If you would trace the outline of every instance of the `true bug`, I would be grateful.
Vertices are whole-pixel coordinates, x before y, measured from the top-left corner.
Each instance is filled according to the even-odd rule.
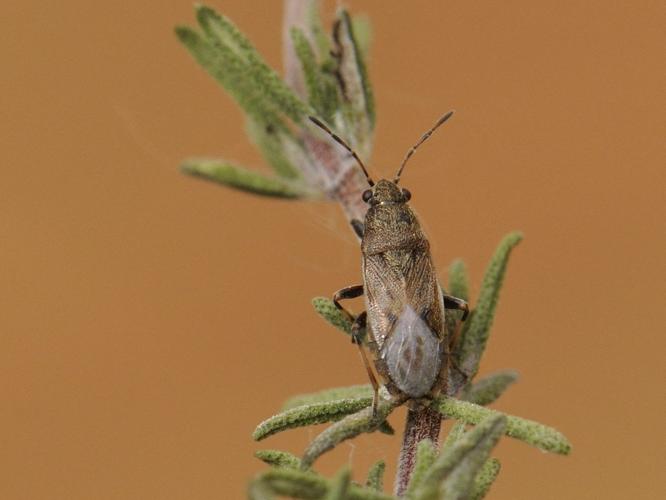
[[[445,331],[445,309],[463,309],[463,321],[469,312],[465,301],[442,293],[438,283],[428,241],[408,203],[411,197],[410,191],[398,186],[405,165],[417,148],[441,125],[453,115],[452,111],[444,115],[408,151],[393,180],[384,179],[374,182],[359,157],[348,145],[317,118],[309,117],[313,122],[325,131],[354,157],[364,173],[370,188],[363,192],[362,198],[369,206],[364,221],[351,221],[361,240],[363,284],[346,287],[335,293],[333,299],[335,305],[353,321],[352,341],[358,345],[371,383],[374,389],[373,409],[376,413],[379,386],[362,347],[360,333],[365,326],[368,335],[367,344],[374,358],[374,365],[391,395],[402,400],[431,399],[446,387],[450,344]],[[341,306],[340,300],[358,297],[364,294],[366,309],[355,318]]]

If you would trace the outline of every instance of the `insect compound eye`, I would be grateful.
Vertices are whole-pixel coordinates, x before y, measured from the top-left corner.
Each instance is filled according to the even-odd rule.
[[[404,188],[403,187],[402,192],[403,196],[405,201],[409,201],[411,198],[411,193],[408,189]]]
[[[367,189],[369,190],[365,190],[362,194],[362,197],[363,201],[367,203],[368,202],[372,199],[373,193],[371,189]]]

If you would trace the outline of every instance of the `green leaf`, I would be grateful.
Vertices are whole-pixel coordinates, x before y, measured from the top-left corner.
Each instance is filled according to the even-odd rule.
[[[448,270],[448,279],[449,277],[448,286],[450,295],[468,301],[469,299],[469,280],[467,270],[463,260],[457,259],[452,261]]]
[[[481,470],[475,479],[471,500],[480,500],[484,498],[498,475],[500,471],[501,467],[500,461],[494,458],[489,458],[484,464]]]
[[[306,86],[309,102],[316,112],[318,117],[328,122],[332,117],[339,104],[337,101],[337,93],[333,94],[325,91],[325,79],[328,76],[323,74],[321,69],[317,62],[315,54],[313,49],[304,33],[299,28],[292,28],[290,32],[295,52],[299,60],[304,76],[304,81]]]
[[[274,468],[263,473],[259,476],[258,480],[269,487],[272,492],[279,495],[302,499],[321,499],[333,489],[331,481],[310,472],[292,470],[294,469]],[[395,500],[394,498],[377,491],[352,484],[347,489],[346,500]]]
[[[178,26],[175,30],[177,36],[193,57],[237,102],[245,112],[256,119],[270,123],[275,127],[286,131],[288,129],[280,117],[279,107],[267,96],[263,93],[257,82],[252,79],[248,63],[226,46],[217,46],[194,30],[185,26]]]
[[[457,421],[459,422],[455,422],[448,434],[442,446],[443,449],[451,447],[465,434],[466,426],[464,422]]]
[[[297,165],[301,164],[302,158],[305,154],[301,144],[293,138],[291,132],[285,130],[274,126],[264,120],[260,121],[253,117],[249,117],[246,121],[246,131],[252,142],[258,147],[264,158],[272,167],[278,176],[290,179],[298,179],[301,177],[299,169]]]
[[[507,388],[517,380],[518,376],[517,372],[510,370],[505,370],[487,376],[474,383],[466,388],[461,395],[461,399],[483,406],[490,404],[499,398]]]
[[[329,427],[315,438],[310,444],[303,455],[301,462],[301,468],[309,468],[319,456],[328,451],[341,442],[354,437],[362,433],[372,432],[376,430],[379,426],[388,416],[398,403],[397,401],[380,399],[376,416],[372,417],[372,408],[369,407],[348,416]]]
[[[409,499],[415,498],[415,492],[419,489],[429,470],[437,457],[437,449],[431,440],[427,438],[419,442],[417,446],[415,462],[414,466],[408,486],[405,492],[405,497]]]
[[[255,452],[255,456],[267,464],[276,467],[283,467],[295,469],[300,469],[300,459],[297,457],[287,452],[276,450],[259,450]]]
[[[266,482],[259,480],[254,480],[250,482],[248,490],[248,498],[251,500],[274,500],[275,496],[272,491],[270,487]]]
[[[351,472],[348,467],[343,467],[336,475],[333,479],[328,493],[325,498],[325,500],[345,500],[351,485]]]
[[[373,396],[373,388],[368,384],[366,385],[357,385],[353,386],[332,388],[317,392],[304,394],[292,397],[285,402],[282,407],[283,411],[291,409],[300,406],[309,405],[319,403],[325,403],[337,400],[346,399],[355,399],[360,398],[371,399]]]
[[[500,290],[502,284],[511,250],[522,240],[522,234],[514,231],[503,238],[491,260],[484,276],[478,302],[463,327],[461,338],[456,349],[456,356],[458,360],[458,365],[471,379],[477,373],[480,360],[486,345],[494,316]]]
[[[312,112],[282,80],[278,74],[268,66],[249,40],[243,35],[229,19],[206,6],[196,6],[197,18],[204,32],[214,45],[221,49],[228,49],[246,64],[247,77],[284,113],[297,123]]]
[[[305,187],[281,178],[263,176],[265,175],[219,160],[191,159],[184,162],[181,166],[181,170],[188,174],[209,180],[244,191],[264,196],[292,199],[311,196]]]
[[[296,407],[269,418],[258,425],[253,434],[253,439],[258,441],[276,433],[293,428],[329,422],[338,420],[346,415],[357,412],[371,404],[373,398],[359,398],[355,399],[345,399]]]
[[[333,326],[350,335],[352,323],[342,311],[336,307],[334,303],[330,298],[322,297],[315,297],[312,301],[313,307],[318,314]],[[361,337],[365,340],[365,331],[360,332]]]
[[[435,407],[446,417],[462,421],[469,424],[476,424],[492,416],[505,415],[507,419],[506,435],[518,439],[545,451],[567,455],[571,450],[571,445],[564,435],[552,428],[536,422],[518,417],[508,415],[468,402],[446,397],[435,400]]]
[[[416,491],[414,497],[419,500],[436,500],[442,496],[448,500],[462,500],[470,497],[476,476],[504,431],[506,424],[506,418],[501,415],[493,415],[483,421],[473,429],[463,435],[452,447],[442,450],[440,455],[430,468],[420,487]]]
[[[383,491],[383,479],[386,465],[383,460],[379,460],[371,466],[369,470],[366,482],[366,486],[369,488],[379,492]]]

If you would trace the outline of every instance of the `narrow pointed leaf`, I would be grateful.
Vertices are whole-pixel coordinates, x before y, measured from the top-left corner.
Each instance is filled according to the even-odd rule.
[[[346,399],[367,398],[371,399],[373,395],[372,387],[368,384],[364,385],[359,385],[344,387],[333,388],[313,393],[304,394],[292,397],[285,402],[282,407],[283,411],[291,409],[299,406],[329,402],[337,400]]]
[[[355,399],[345,399],[296,407],[269,418],[258,425],[253,434],[253,439],[257,440],[261,440],[273,434],[289,429],[334,421],[365,408],[371,404],[373,398],[357,398]]]
[[[267,471],[260,475],[259,479],[270,487],[271,491],[279,495],[302,499],[319,499],[323,498],[331,491],[332,487],[331,481],[310,472],[291,470],[293,469],[275,468]],[[348,500],[395,500],[394,498],[377,491],[352,484],[349,487],[345,498]]]
[[[268,66],[250,42],[236,27],[229,19],[206,6],[197,6],[197,19],[205,33],[217,48],[227,48],[245,62],[248,75],[262,91],[284,113],[296,122],[300,122],[311,110],[293,92],[282,80],[278,74]]]
[[[459,365],[471,379],[477,372],[481,356],[485,348],[494,316],[502,283],[511,251],[522,239],[522,234],[518,232],[513,232],[504,237],[500,243],[488,266],[482,283],[478,302],[464,325],[461,338],[456,349],[456,355]]]
[[[239,167],[220,160],[192,159],[185,162],[180,166],[183,172],[244,191],[264,196],[292,199],[311,196],[305,187],[278,177],[269,177],[254,171]]]
[[[372,408],[368,407],[344,418],[338,422],[330,426],[313,440],[306,450],[301,461],[301,467],[304,468],[310,467],[319,456],[328,451],[341,442],[348,439],[355,437],[360,434],[375,431],[395,407],[396,402],[381,399],[379,403],[376,417],[372,417]]]
[[[452,261],[448,270],[448,289],[450,294],[455,297],[465,300],[469,300],[469,280],[467,270],[464,261],[457,259]]]
[[[267,464],[276,467],[283,467],[295,469],[300,469],[300,459],[292,454],[278,450],[259,450],[255,452],[255,456]]]
[[[463,435],[453,446],[442,451],[440,455],[430,468],[422,484],[417,490],[414,497],[419,500],[436,500],[441,497],[451,500],[462,500],[470,497],[476,476],[481,469],[491,451],[503,433],[506,422],[506,417],[499,415],[493,415],[486,419],[474,428]]]
[[[271,166],[277,175],[289,179],[297,179],[301,177],[299,169],[295,160],[290,152],[296,149],[301,149],[301,154],[305,154],[300,144],[295,140],[290,132],[274,126],[270,123],[264,121],[260,121],[255,118],[249,117],[246,123],[246,131],[252,142],[258,147],[267,163]]]
[[[256,119],[264,121],[282,129],[287,129],[280,117],[279,107],[263,94],[249,71],[248,63],[226,46],[216,46],[208,39],[189,27],[179,25],[175,31],[177,36],[193,57],[237,102],[245,112]]]
[[[258,479],[253,481],[249,484],[248,491],[248,498],[251,500],[273,500],[276,498],[272,491],[270,486],[264,481]]]
[[[447,436],[442,446],[442,450],[453,446],[465,433],[466,426],[464,422],[457,421],[452,427]]]
[[[461,395],[461,399],[480,405],[485,406],[497,400],[509,386],[515,382],[518,378],[517,372],[510,370],[505,370],[487,376],[474,383],[466,388]]]
[[[341,330],[351,336],[351,327],[352,325],[347,316],[338,309],[330,298],[322,297],[316,297],[311,301],[316,312],[323,318],[332,325]],[[361,331],[360,334],[363,340],[365,340],[365,331]]]
[[[366,486],[369,488],[379,492],[383,491],[383,481],[386,464],[383,460],[379,460],[371,466],[369,470],[366,482]]]
[[[417,446],[416,457],[414,466],[410,480],[406,491],[405,492],[405,497],[409,499],[413,499],[415,494],[419,489],[429,470],[437,457],[437,451],[435,446],[431,440],[427,438],[419,442]]]
[[[345,467],[339,471],[333,479],[328,493],[325,497],[325,500],[345,500],[351,485],[351,472],[348,467]]]
[[[484,498],[500,472],[501,466],[499,460],[490,457],[484,464],[481,470],[477,475],[474,481],[473,493],[471,499],[472,500],[480,500]]]
[[[555,429],[533,421],[514,416],[506,415],[507,419],[506,435],[518,439],[545,451],[567,455],[571,450],[571,445],[565,436]],[[460,420],[469,424],[476,424],[491,416],[505,414],[472,403],[446,397],[437,399],[435,404],[439,411],[446,417]]]
[[[313,48],[304,33],[295,27],[290,32],[295,52],[300,62],[304,77],[309,103],[314,109],[319,117],[326,121],[330,120],[338,104],[336,100],[329,100],[330,95],[325,90],[325,78],[317,62]]]

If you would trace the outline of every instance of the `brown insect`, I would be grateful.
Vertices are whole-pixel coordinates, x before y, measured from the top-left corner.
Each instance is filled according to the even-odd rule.
[[[375,368],[383,380],[390,394],[402,400],[430,399],[446,388],[450,343],[445,330],[445,309],[463,310],[463,321],[469,312],[465,301],[442,293],[438,283],[428,241],[414,213],[408,204],[412,194],[397,184],[407,162],[419,146],[441,125],[453,115],[452,111],[440,118],[434,126],[408,151],[393,180],[382,179],[375,184],[357,154],[340,138],[314,117],[309,118],[329,134],[354,157],[364,172],[370,188],[362,193],[362,199],[369,205],[364,222],[353,220],[352,225],[361,239],[363,284],[346,287],[336,292],[333,298],[335,305],[353,321],[352,341],[358,345],[374,391],[373,412],[377,409],[379,385],[363,349],[361,333],[365,327],[368,337],[366,343],[373,356]],[[366,310],[355,317],[340,305],[340,300],[358,297],[365,294]]]

